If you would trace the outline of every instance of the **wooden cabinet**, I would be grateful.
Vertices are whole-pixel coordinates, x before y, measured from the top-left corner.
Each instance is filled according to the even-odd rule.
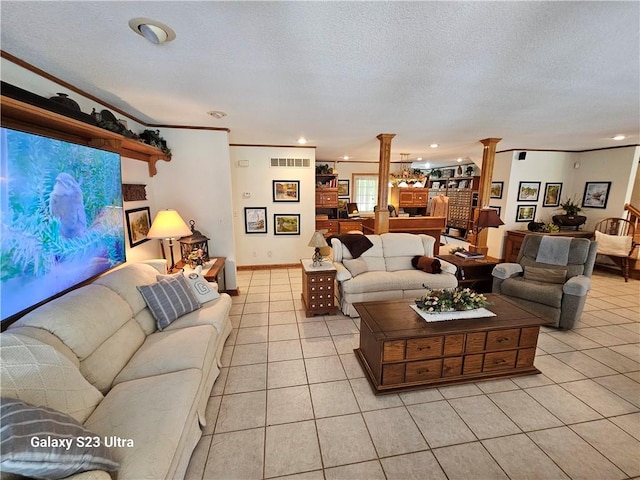
[[[335,235],[339,233],[339,220],[320,220],[316,219],[316,230],[321,231],[326,230],[325,236]]]
[[[301,295],[306,317],[310,317],[316,314],[336,315],[335,286],[336,269],[332,266],[330,262],[325,262],[325,265],[317,267],[312,266],[312,261],[304,258],[301,262],[303,272],[302,279],[302,293]]]
[[[337,188],[321,188],[316,190],[316,208],[321,208],[338,209],[338,195]]]
[[[397,212],[401,209],[414,215],[427,215],[428,189],[424,188],[396,187],[391,187],[389,204],[395,205]]]
[[[465,234],[472,228],[474,212],[478,200],[479,176],[467,176],[465,177],[452,177],[436,178],[430,179],[428,183],[429,189],[428,201],[430,206],[431,200],[435,197],[442,194],[449,198],[449,208],[447,226],[452,228],[463,229]]]
[[[517,262],[518,255],[524,238],[527,234],[560,236],[591,239],[594,235],[594,231],[578,231],[572,230],[566,231],[562,231],[555,233],[547,233],[533,232],[526,230],[510,230],[506,232],[506,239],[504,245],[504,251],[503,253],[504,261],[512,263]]]
[[[363,230],[362,220],[358,219],[358,220],[351,219],[339,220],[339,234],[347,233],[351,231],[358,231],[362,232]]]

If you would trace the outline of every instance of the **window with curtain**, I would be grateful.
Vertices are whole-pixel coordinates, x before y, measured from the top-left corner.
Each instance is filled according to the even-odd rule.
[[[352,189],[353,187],[353,201],[357,203],[359,212],[373,212],[375,204],[377,204],[378,174],[353,174]]]

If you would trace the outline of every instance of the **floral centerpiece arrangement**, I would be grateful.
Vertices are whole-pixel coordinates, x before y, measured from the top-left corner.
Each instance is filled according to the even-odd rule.
[[[487,298],[482,294],[476,292],[468,288],[461,288],[460,287],[447,289],[428,289],[424,295],[416,299],[415,302],[418,308],[427,313],[435,313],[470,310],[481,308],[489,305]]]

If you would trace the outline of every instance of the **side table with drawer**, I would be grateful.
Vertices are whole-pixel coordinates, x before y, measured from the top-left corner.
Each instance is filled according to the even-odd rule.
[[[310,317],[316,314],[322,314],[335,315],[337,311],[335,297],[335,283],[336,269],[332,266],[331,262],[326,261],[320,266],[314,267],[311,259],[302,259],[301,262],[303,272],[302,277],[302,300],[305,310],[306,317]]]

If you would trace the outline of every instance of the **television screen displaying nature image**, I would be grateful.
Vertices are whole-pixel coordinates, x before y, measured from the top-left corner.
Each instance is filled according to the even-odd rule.
[[[0,314],[3,321],[121,263],[125,262],[125,255],[120,158],[119,154],[5,128],[0,128]]]

